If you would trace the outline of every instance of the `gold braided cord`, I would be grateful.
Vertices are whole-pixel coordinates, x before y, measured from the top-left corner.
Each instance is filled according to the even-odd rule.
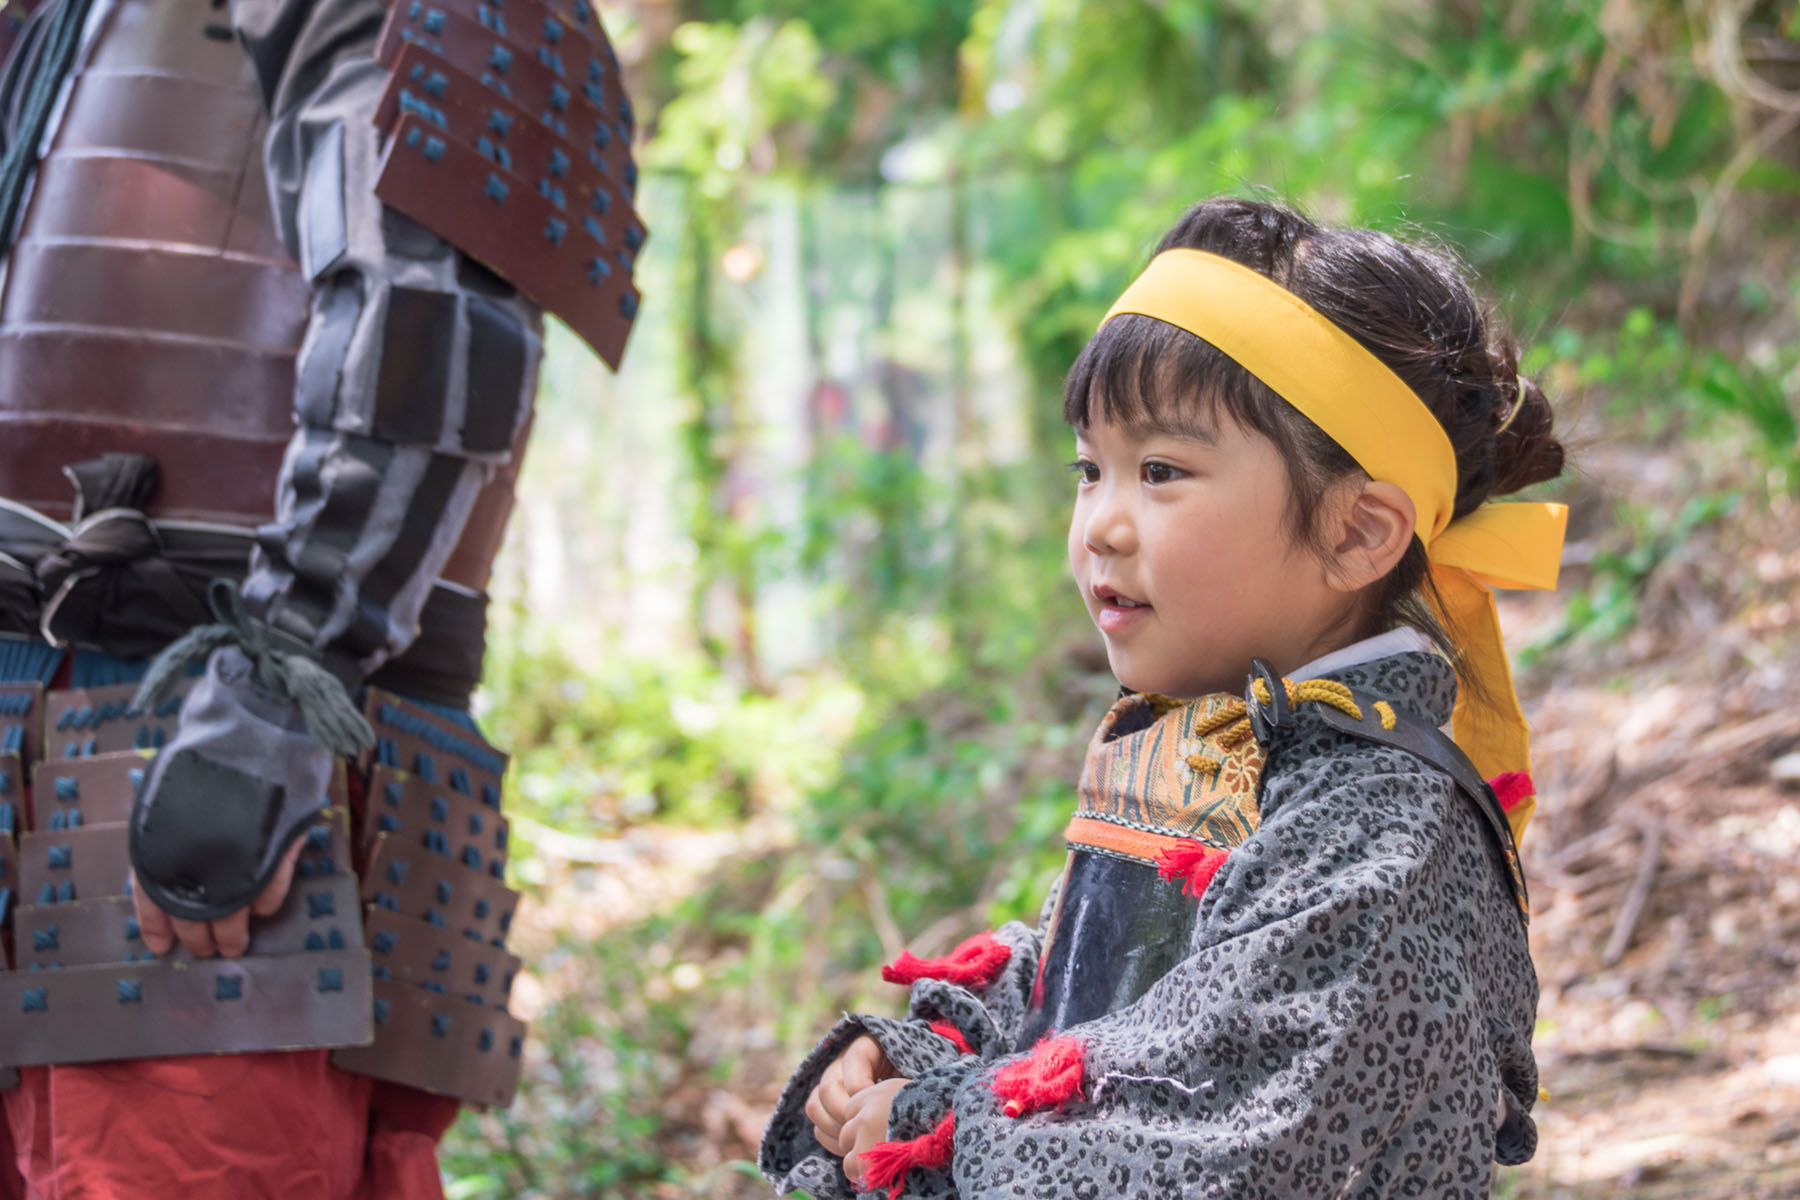
[[[1234,698],[1194,726],[1191,735],[1197,739],[1216,735],[1216,743],[1226,751],[1235,750],[1252,737],[1248,706],[1244,700]],[[1327,704],[1360,722],[1364,714],[1347,686],[1335,680],[1318,679],[1295,682],[1284,678],[1281,682],[1291,708],[1306,703]],[[1200,774],[1215,775],[1222,767],[1222,761],[1212,756],[1195,753],[1184,760],[1189,768]],[[1385,729],[1394,729],[1396,720],[1392,707],[1383,700],[1374,705]],[[1257,700],[1264,705],[1272,703],[1272,695],[1265,681],[1259,678],[1252,681],[1251,688]]]

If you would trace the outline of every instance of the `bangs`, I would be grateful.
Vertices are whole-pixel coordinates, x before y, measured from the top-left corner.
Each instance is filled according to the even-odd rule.
[[[1213,434],[1222,418],[1270,436],[1271,406],[1288,407],[1273,392],[1213,345],[1177,326],[1140,314],[1121,314],[1104,324],[1088,342],[1070,370],[1065,385],[1063,419],[1075,429],[1085,429],[1097,415],[1106,422],[1130,427],[1190,430],[1203,437]]]

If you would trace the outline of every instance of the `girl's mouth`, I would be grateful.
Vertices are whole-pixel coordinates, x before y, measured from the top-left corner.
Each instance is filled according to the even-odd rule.
[[[1101,603],[1101,608],[1096,617],[1096,624],[1101,631],[1108,634],[1122,632],[1148,616],[1153,610],[1152,605],[1129,598],[1108,587],[1102,586],[1094,589],[1094,593]]]

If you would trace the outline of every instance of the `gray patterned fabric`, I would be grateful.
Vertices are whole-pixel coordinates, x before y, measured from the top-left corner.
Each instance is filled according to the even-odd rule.
[[[373,192],[382,146],[372,119],[388,75],[372,56],[386,8],[379,0],[232,0],[232,22],[256,69],[271,112],[266,164],[277,229],[314,286],[311,317],[296,366],[295,414],[299,426],[284,463],[274,524],[263,529],[243,593],[253,612],[312,645],[349,658],[366,675],[411,643],[427,596],[455,547],[479,489],[509,457],[514,437],[529,414],[540,347],[540,321],[536,308],[445,241],[379,203]]]
[[[801,1107],[824,1069],[859,1031],[875,1035],[897,1066],[923,1061],[924,1015],[951,1018],[979,1052],[916,1073],[895,1102],[888,1135],[897,1140],[923,1135],[955,1111],[954,1159],[947,1171],[911,1170],[903,1193],[910,1198],[1173,1196],[1257,1198],[1426,1196],[1451,1200],[1490,1195],[1492,1163],[1524,1161],[1536,1147],[1529,1115],[1538,1084],[1530,1043],[1537,1001],[1537,980],[1505,875],[1477,817],[1445,776],[1403,752],[1337,734],[1303,707],[1271,750],[1262,781],[1260,829],[1226,861],[1205,893],[1187,958],[1134,1004],[1062,1033],[1085,1042],[1084,1097],[1055,1110],[1007,1118],[991,1081],[1013,1046],[1036,965],[1035,937],[1019,925],[1001,931],[1016,952],[1004,975],[979,995],[930,981],[913,985],[913,1020],[902,1025],[849,1016],[803,1064],[784,1091],[763,1142],[760,1167],[781,1192],[802,1188],[820,1200],[854,1197],[839,1163],[818,1145]],[[1456,691],[1453,671],[1434,655],[1405,652],[1328,676],[1440,722],[1448,720]]]

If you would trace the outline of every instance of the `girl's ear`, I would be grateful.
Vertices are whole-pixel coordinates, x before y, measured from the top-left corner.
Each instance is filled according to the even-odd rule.
[[[1396,484],[1378,481],[1365,481],[1340,498],[1333,530],[1332,563],[1328,576],[1333,587],[1345,592],[1357,592],[1384,577],[1396,567],[1410,545],[1416,522],[1416,511],[1410,497]]]

